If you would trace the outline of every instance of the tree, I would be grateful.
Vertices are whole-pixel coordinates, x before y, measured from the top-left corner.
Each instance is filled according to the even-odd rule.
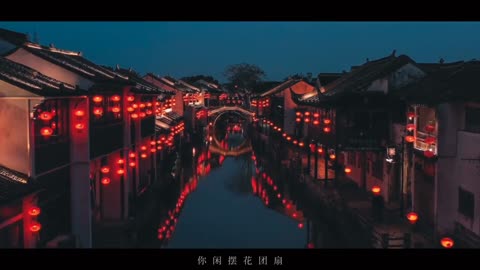
[[[234,86],[234,87],[238,89],[251,90],[255,87],[258,82],[262,81],[266,74],[260,67],[250,64],[242,63],[228,66],[225,71],[224,75]]]
[[[186,82],[191,84],[196,82],[200,80],[204,80],[204,81],[218,85],[220,85],[219,84],[218,80],[217,80],[211,76],[201,75],[196,75],[192,76],[187,76],[180,79]]]

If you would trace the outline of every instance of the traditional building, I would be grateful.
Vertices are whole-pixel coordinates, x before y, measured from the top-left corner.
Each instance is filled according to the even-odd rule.
[[[80,148],[72,152],[75,166],[69,171],[72,185],[72,224],[74,233],[79,237],[81,247],[91,247],[92,230],[89,222],[92,218],[96,225],[123,222],[133,213],[135,193],[143,188],[138,187],[144,181],[147,187],[155,178],[155,160],[152,142],[155,142],[155,117],[157,96],[167,93],[146,83],[142,84],[135,78],[95,64],[83,57],[81,53],[58,49],[53,46],[47,47],[30,42],[20,34],[2,30],[0,34],[0,53],[10,60],[25,65],[57,80],[87,90],[89,98],[88,117],[83,129],[88,139]],[[91,199],[92,207],[85,203]]]
[[[256,117],[263,117],[268,119],[283,130],[286,134],[295,134],[295,118],[296,120],[295,110],[298,106],[292,98],[292,93],[299,95],[313,92],[316,89],[311,84],[301,79],[290,79],[277,86],[252,98],[251,103],[252,108],[256,113]]]
[[[407,124],[405,128],[405,139],[407,143],[405,163],[406,175],[411,181],[412,196],[410,203],[412,210],[418,213],[420,225],[425,229],[434,229],[432,236],[441,238],[446,235],[454,236],[465,247],[480,247],[480,207],[479,200],[480,194],[478,181],[480,170],[480,93],[478,89],[480,85],[480,61],[457,62],[448,64],[443,62],[439,64],[420,65],[430,73],[420,82],[399,90],[395,93],[407,103]]]
[[[0,150],[0,247],[29,248],[51,246],[52,240],[61,235],[71,235],[75,230],[75,226],[89,226],[90,216],[84,216],[85,219],[77,220],[78,224],[71,224],[71,216],[82,215],[78,210],[70,207],[73,199],[70,190],[75,188],[80,193],[90,194],[89,186],[77,186],[73,180],[81,180],[71,176],[78,171],[82,161],[88,158],[88,120],[89,122],[87,92],[67,83],[58,81],[28,67],[0,57],[0,125],[2,146]],[[89,196],[82,202],[89,207]]]
[[[333,167],[337,172],[342,168],[348,168],[348,177],[364,189],[369,190],[375,186],[381,187],[381,193],[387,202],[401,202],[400,194],[408,190],[401,190],[401,176],[402,170],[399,162],[388,163],[386,153],[387,145],[401,151],[402,145],[405,105],[390,98],[392,91],[417,81],[427,74],[406,55],[396,56],[394,54],[374,61],[368,61],[362,65],[355,67],[349,72],[325,85],[320,85],[317,93],[294,97],[299,105],[312,106],[312,114],[318,114],[320,118],[327,118],[328,124],[318,118],[320,129],[325,135],[317,135],[319,141],[329,146],[329,151],[338,156]],[[308,124],[315,124],[314,119]]]
[[[160,88],[175,92],[175,105],[172,107],[173,111],[183,116],[184,111],[186,106],[203,105],[204,103],[204,94],[200,89],[181,80],[177,80],[173,78],[168,76],[160,77],[155,75],[151,73],[149,73],[143,77],[145,80]]]

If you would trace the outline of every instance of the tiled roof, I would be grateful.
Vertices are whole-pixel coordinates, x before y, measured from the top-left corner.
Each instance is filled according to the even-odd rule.
[[[319,73],[317,77],[318,80],[320,81],[321,85],[326,85],[338,79],[345,74],[341,73]]]
[[[178,80],[169,76],[160,77],[152,73],[147,73],[147,76],[149,76],[155,80],[161,83],[179,91],[189,93],[195,93],[199,91],[199,89],[187,83],[180,80]]]
[[[142,78],[134,71],[130,69],[124,69],[117,67],[114,71],[125,76],[132,82],[134,83],[137,89],[143,91],[147,93],[156,94],[173,94],[173,92],[158,87]]]
[[[207,92],[217,94],[223,93],[226,91],[219,86],[215,84],[210,83],[203,80],[199,80],[192,84],[195,86],[202,89]]]
[[[184,119],[182,118],[184,117],[179,114],[175,112],[171,111],[172,112],[169,112],[165,114],[166,116],[167,117],[173,120],[174,121],[178,121],[182,119]]]
[[[81,53],[42,46],[38,44],[30,43],[25,43],[23,48],[32,53],[42,58],[65,68],[84,77],[94,81],[117,80],[127,80],[128,78],[118,73],[95,64],[82,56]]]
[[[412,101],[428,103],[434,103],[454,101],[480,101],[480,61],[457,62],[438,67],[428,75],[417,83],[405,87],[394,92],[395,96]]]
[[[86,94],[86,91],[80,90],[71,85],[67,84],[46,76],[28,67],[12,61],[4,57],[0,57],[0,80],[2,80],[37,95],[48,97],[60,96],[81,95]]]
[[[18,198],[27,193],[31,191],[32,189],[31,185],[28,184],[29,180],[27,176],[23,174],[7,168],[0,165],[0,203],[10,201]]]
[[[174,125],[174,121],[164,116],[159,116],[161,117],[157,117],[156,122],[156,126],[155,124],[156,130],[157,131],[168,130]]]
[[[265,92],[261,94],[260,93],[260,97],[264,97],[269,96],[282,91],[289,88],[294,85],[303,80],[300,79],[290,79]]]
[[[393,54],[377,60],[367,62],[355,69],[339,78],[324,86],[325,88],[324,96],[332,96],[342,92],[364,91],[372,82],[389,74],[401,67],[409,63],[414,63],[414,61],[404,54],[397,57]]]

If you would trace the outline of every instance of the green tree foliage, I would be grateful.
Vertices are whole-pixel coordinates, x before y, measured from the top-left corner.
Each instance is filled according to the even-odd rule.
[[[242,64],[237,64],[228,66],[225,71],[224,75],[233,86],[238,89],[248,90],[252,90],[256,86],[258,82],[262,81],[266,74],[261,68],[256,65],[244,63],[240,63]]]
[[[192,76],[187,76],[180,79],[186,82],[191,84],[197,82],[195,81],[203,80],[207,82],[212,83],[218,85],[220,85],[219,84],[218,80],[217,80],[211,76],[201,75],[196,75]]]

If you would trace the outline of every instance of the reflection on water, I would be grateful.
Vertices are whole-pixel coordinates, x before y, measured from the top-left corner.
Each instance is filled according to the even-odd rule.
[[[340,246],[333,232],[329,231],[329,227],[316,218],[316,208],[301,201],[302,194],[296,194],[295,186],[282,177],[274,177],[275,172],[269,174],[254,152],[233,158],[210,153],[207,142],[204,148],[191,151],[191,160],[183,164],[181,176],[177,179],[162,193],[155,235],[149,236],[150,241],[146,241],[142,246],[174,248],[299,248],[332,247]],[[229,134],[222,142],[223,147],[230,147],[241,144],[243,138],[241,134],[234,135]]]

